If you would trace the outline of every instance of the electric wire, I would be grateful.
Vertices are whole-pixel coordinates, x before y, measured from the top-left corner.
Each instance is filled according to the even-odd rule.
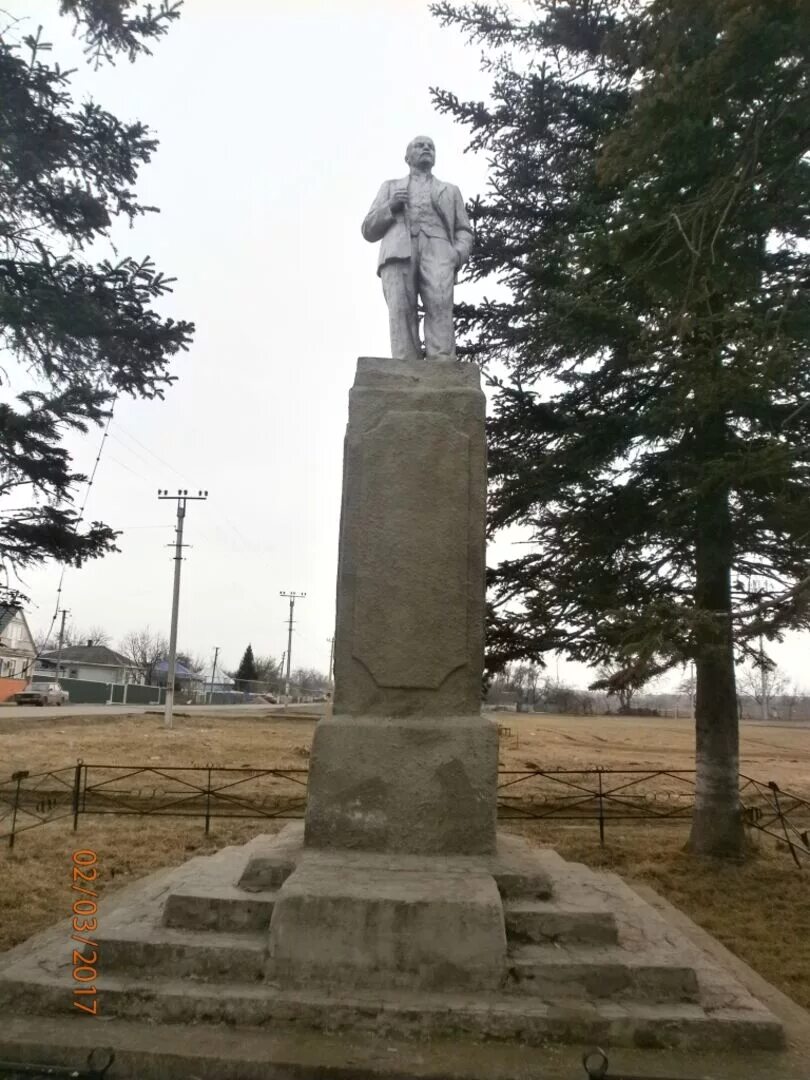
[[[91,472],[85,483],[84,497],[72,531],[76,532],[83,520],[87,507],[91,490],[95,479],[109,433],[118,397],[117,393],[113,398],[108,417]],[[64,581],[67,568],[66,564],[62,562],[58,586],[56,592],[56,601],[52,618],[41,649],[36,649],[36,655],[27,662],[20,674],[25,677],[39,659],[41,653],[47,645],[51,637],[61,606]]]

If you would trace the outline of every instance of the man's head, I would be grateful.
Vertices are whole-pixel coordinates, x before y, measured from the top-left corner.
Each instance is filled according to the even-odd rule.
[[[406,150],[405,160],[410,167],[427,171],[431,169],[435,163],[435,146],[433,141],[429,136],[420,135],[411,140]]]

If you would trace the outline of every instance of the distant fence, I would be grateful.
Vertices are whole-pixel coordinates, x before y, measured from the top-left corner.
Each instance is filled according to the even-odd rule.
[[[165,699],[165,689],[157,686],[151,686],[134,683],[108,683],[62,677],[59,681],[61,687],[69,693],[69,704],[129,704],[138,705],[161,704]]]
[[[112,684],[108,685],[109,695],[105,702],[114,704],[161,705],[165,700],[165,688],[154,686],[132,683],[128,684]],[[75,700],[71,694],[71,701]]]
[[[301,819],[305,812],[308,769],[300,767],[263,768],[202,766],[173,767],[94,764],[79,761],[76,765],[34,774],[21,770],[0,783],[0,837],[13,846],[16,836],[35,827],[71,818],[74,831],[85,815],[128,815],[201,819],[208,834],[213,819]],[[695,801],[695,770],[593,769],[581,770],[552,769],[498,770],[498,815],[504,821],[596,823],[603,844],[608,826],[618,823],[690,823]],[[765,782],[740,774],[740,803],[747,825],[782,842],[799,866],[810,858],[810,800],[781,789],[775,782]]]
[[[108,683],[62,677],[59,684],[69,693],[69,704],[102,704],[163,706],[165,702],[165,687],[132,683]],[[178,690],[175,696],[175,704],[199,703],[216,705],[221,704],[242,704],[252,696],[236,691],[213,691],[201,689],[196,691]],[[25,689],[27,682],[23,681],[19,689]]]

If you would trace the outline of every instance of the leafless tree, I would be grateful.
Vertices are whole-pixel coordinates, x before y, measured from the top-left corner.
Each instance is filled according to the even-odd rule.
[[[85,629],[74,623],[67,622],[65,628],[63,639],[63,647],[87,646],[89,644],[93,646],[110,646],[112,641],[112,635],[102,626],[96,623]],[[42,628],[33,633],[33,637],[38,653],[55,650],[58,646],[59,630],[59,624],[55,623],[52,628]]]
[[[696,689],[696,674],[694,665],[690,665],[688,669],[688,673],[677,687],[678,694],[688,697],[690,713],[694,714],[695,697]]]
[[[738,671],[737,678],[737,684],[740,693],[753,699],[761,709],[763,717],[768,717],[774,699],[779,697],[785,693],[788,687],[788,680],[784,672],[771,662],[770,666],[763,664],[750,663]]]
[[[128,632],[120,641],[119,650],[133,662],[133,666],[143,672],[148,685],[154,685],[156,667],[161,661],[165,660],[168,654],[168,641],[165,636],[153,630],[148,625],[142,629]]]
[[[203,673],[207,666],[204,657],[189,650],[179,650],[176,655],[177,661],[181,663],[190,671],[196,673]]]
[[[297,668],[291,674],[291,681],[298,690],[304,693],[322,691],[328,687],[328,677],[323,673],[315,669]]]
[[[598,679],[589,685],[590,690],[604,690],[608,697],[616,696],[619,702],[619,713],[629,715],[632,709],[632,700],[639,691],[651,681],[651,675],[643,664],[630,664],[614,667],[604,666],[597,671]]]

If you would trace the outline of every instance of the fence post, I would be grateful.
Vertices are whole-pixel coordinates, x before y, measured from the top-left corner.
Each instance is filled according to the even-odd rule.
[[[12,812],[11,829],[9,837],[9,848],[12,849],[15,843],[15,831],[17,814],[22,780],[29,776],[29,771],[24,770],[16,772],[12,776],[12,780],[16,781],[16,787]]]
[[[210,763],[207,769],[206,811],[205,812],[205,836],[209,835],[210,827],[210,810],[211,788],[211,776],[212,768]]]
[[[772,793],[777,812],[785,834],[785,838],[796,866],[801,869],[801,864],[795,850],[793,842],[791,841],[785,817],[782,811],[780,802],[778,797],[779,791],[778,785],[773,781],[769,781],[768,786]]]
[[[72,797],[73,803],[73,831],[76,832],[78,828],[78,820],[80,809],[80,798],[83,763],[82,759],[78,759],[74,774],[74,781]]]
[[[602,767],[598,767],[597,771],[598,777],[599,818],[600,846],[604,846],[605,838],[605,829],[604,806],[603,796],[602,773]]]

